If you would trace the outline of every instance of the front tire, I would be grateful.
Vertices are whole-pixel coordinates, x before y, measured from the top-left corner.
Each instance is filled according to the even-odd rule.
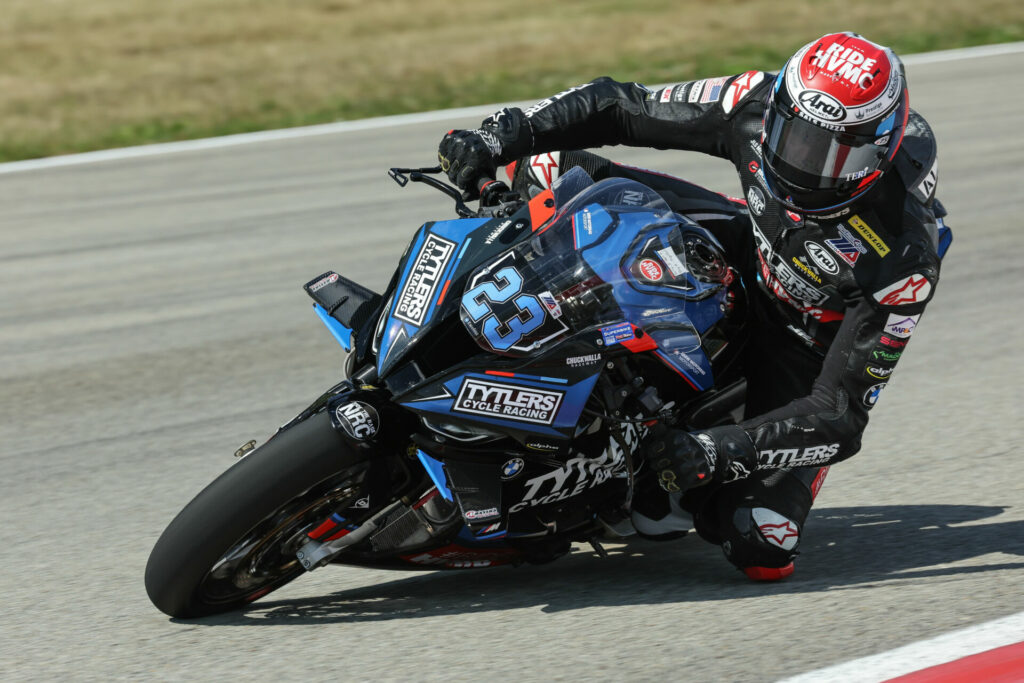
[[[144,574],[148,596],[157,608],[173,617],[196,617],[234,610],[282,586],[304,572],[291,547],[309,526],[322,520],[347,499],[357,495],[366,459],[331,426],[328,414],[322,411],[287,429],[228,469],[194,498],[169,525],[153,548]]]

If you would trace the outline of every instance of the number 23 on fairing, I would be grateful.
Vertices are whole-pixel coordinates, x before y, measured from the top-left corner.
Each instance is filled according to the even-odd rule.
[[[544,305],[537,296],[523,292],[524,278],[515,265],[508,265],[498,268],[502,261],[513,262],[510,257],[503,257],[484,273],[494,272],[490,279],[474,282],[469,290],[463,295],[461,303],[464,314],[470,321],[479,325],[484,339],[496,351],[529,351],[565,331],[566,327],[549,316]],[[545,336],[543,328],[548,319],[552,324],[547,325],[553,329]]]

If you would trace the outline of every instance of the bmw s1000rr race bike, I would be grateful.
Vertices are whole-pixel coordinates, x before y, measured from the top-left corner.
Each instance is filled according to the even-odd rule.
[[[437,169],[391,169],[400,186],[414,179],[452,195],[460,218],[426,223],[417,230],[382,295],[330,271],[305,284],[317,314],[348,353],[347,376],[258,447],[251,441],[239,450],[240,460],[206,488],[172,521],[153,549],[145,575],[147,592],[157,608],[174,617],[193,617],[236,609],[327,563],[389,568],[458,569],[549,561],[569,551],[572,542],[590,542],[600,555],[601,540],[628,535],[631,500],[640,478],[649,475],[637,445],[657,421],[695,430],[724,422],[742,400],[742,380],[733,380],[744,297],[740,280],[710,232],[674,213],[656,192],[637,182],[617,177],[595,182],[578,167],[526,202],[494,180],[483,188],[479,211],[470,211],[457,190],[431,176]]]

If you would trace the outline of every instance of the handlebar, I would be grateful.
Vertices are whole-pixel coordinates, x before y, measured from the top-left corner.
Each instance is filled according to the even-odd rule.
[[[476,217],[484,213],[485,208],[498,212],[507,210],[503,207],[503,202],[508,202],[512,196],[509,188],[504,182],[488,177],[481,177],[476,184],[477,196],[480,200],[480,211],[474,212],[464,203],[475,198],[470,192],[463,193],[459,189],[431,176],[442,173],[441,166],[420,168],[391,168],[388,174],[400,187],[404,187],[409,181],[425,183],[454,199],[456,212],[461,217]]]
[[[503,182],[487,176],[484,176],[477,180],[476,188],[480,199],[480,207],[486,207],[497,206],[501,203],[502,197],[510,192],[509,187]]]

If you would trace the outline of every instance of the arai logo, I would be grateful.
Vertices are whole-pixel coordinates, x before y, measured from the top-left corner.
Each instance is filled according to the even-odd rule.
[[[804,246],[812,260],[827,273],[833,275],[838,274],[839,270],[837,261],[820,245],[814,242],[809,241],[805,241]]]
[[[808,112],[826,121],[839,121],[844,119],[847,114],[845,107],[837,100],[828,94],[815,90],[805,90],[799,96],[799,102]]]

